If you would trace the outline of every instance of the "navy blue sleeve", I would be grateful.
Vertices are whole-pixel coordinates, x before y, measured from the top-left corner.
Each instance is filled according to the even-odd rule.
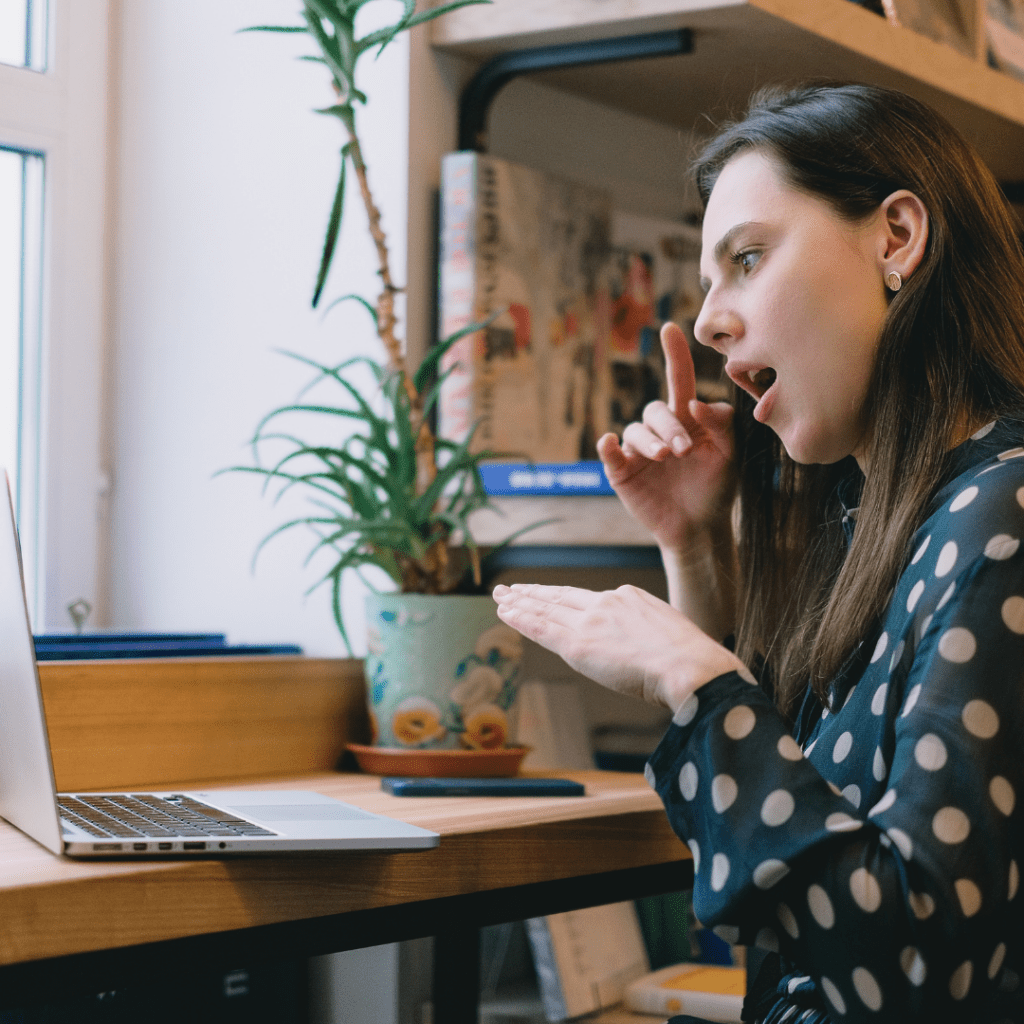
[[[1020,816],[1017,795],[1024,786],[1022,675],[1024,670],[1024,497],[1024,486],[1009,501],[976,510],[988,533],[975,545],[954,518],[974,500],[969,487],[955,496],[926,556],[919,554],[904,575],[867,670],[843,706],[826,713],[829,728],[802,752],[767,696],[732,673],[709,682],[682,708],[648,766],[676,833],[689,843],[695,860],[694,909],[699,919],[732,940],[774,949],[812,978],[830,1013],[847,1021],[968,1019],[1014,998],[1022,968],[1019,887]]]

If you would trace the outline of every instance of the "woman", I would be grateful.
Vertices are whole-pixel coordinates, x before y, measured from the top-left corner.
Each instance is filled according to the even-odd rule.
[[[941,117],[908,96],[864,85],[817,85],[758,95],[744,119],[719,133],[695,165],[705,209],[701,269],[707,296],[694,333],[726,356],[736,406],[698,402],[685,337],[671,324],[662,334],[671,384],[668,403],[653,403],[619,440],[608,434],[598,444],[609,478],[626,507],[657,539],[668,575],[670,604],[628,586],[610,593],[521,585],[495,590],[501,618],[602,684],[670,707],[674,722],[648,765],[648,775],[694,857],[696,915],[731,940],[772,950],[748,997],[745,1019],[760,1021],[1024,1021],[1019,866],[1024,858],[1017,794],[1024,796],[1024,762],[1014,749],[1024,731],[1024,353],[1024,264],[1014,219],[980,159]]]

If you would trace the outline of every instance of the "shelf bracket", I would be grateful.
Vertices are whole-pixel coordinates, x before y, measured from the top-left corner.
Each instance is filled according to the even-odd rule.
[[[458,144],[460,150],[486,151],[486,119],[490,105],[499,91],[514,78],[526,73],[612,62],[689,54],[693,51],[692,33],[688,28],[654,33],[601,39],[591,41],[525,49],[500,54],[483,65],[465,87],[460,97]]]

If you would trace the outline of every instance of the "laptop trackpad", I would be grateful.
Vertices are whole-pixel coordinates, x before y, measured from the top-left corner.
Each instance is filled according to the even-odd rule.
[[[290,805],[286,804],[272,805],[263,804],[257,805],[244,805],[233,803],[231,809],[246,816],[269,822],[330,821],[369,819],[377,816],[353,806],[339,803],[327,804]]]

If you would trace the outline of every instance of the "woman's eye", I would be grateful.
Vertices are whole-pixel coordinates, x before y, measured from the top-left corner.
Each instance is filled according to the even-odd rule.
[[[732,255],[732,262],[737,265],[741,266],[744,271],[749,272],[753,270],[760,258],[761,254],[758,250],[743,250]]]

